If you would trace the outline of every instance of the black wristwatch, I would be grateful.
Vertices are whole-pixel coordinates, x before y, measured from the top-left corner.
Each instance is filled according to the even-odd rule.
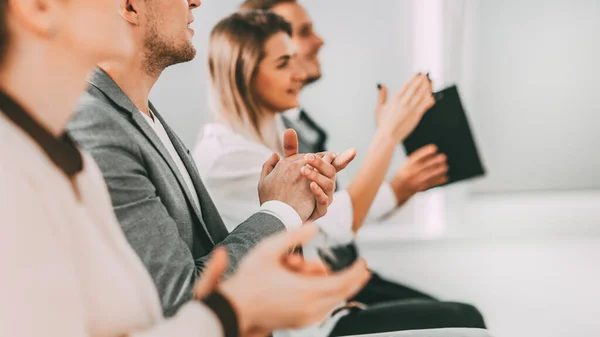
[[[224,334],[225,337],[239,337],[239,329],[237,316],[233,307],[229,301],[222,294],[218,292],[213,292],[208,296],[201,301],[214,312],[218,318],[223,328]]]

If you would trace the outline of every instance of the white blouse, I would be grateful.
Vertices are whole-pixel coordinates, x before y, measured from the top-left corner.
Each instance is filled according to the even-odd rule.
[[[272,150],[260,143],[239,134],[226,124],[216,123],[211,123],[204,126],[194,149],[194,157],[200,174],[229,230],[233,230],[240,223],[258,210],[260,205],[257,187],[260,177],[262,166],[272,154]],[[343,189],[335,193],[333,203],[329,206],[327,214],[316,222],[323,232],[339,242],[348,242],[353,239],[352,225],[353,219],[353,211],[352,202],[347,191]],[[378,193],[368,216],[367,222],[380,218],[395,208],[395,196],[389,184],[383,184]]]
[[[222,336],[223,331],[215,314],[198,302],[187,303],[172,319],[163,319],[157,292],[147,271],[126,240],[114,216],[109,196],[100,172],[91,157],[84,155],[84,170],[75,177],[73,183],[54,164],[29,136],[0,113],[0,212],[3,218],[0,222],[0,263],[2,270],[0,281],[0,336],[23,337],[111,337],[134,336],[152,337],[165,336]]]
[[[257,188],[264,162],[268,160],[273,153],[270,149],[256,141],[247,138],[237,133],[226,124],[212,123],[204,126],[194,149],[194,157],[200,174],[229,231],[234,230],[237,225],[260,209],[260,202]],[[323,232],[327,234],[329,238],[341,243],[349,242],[355,237],[352,230],[353,214],[352,203],[349,194],[344,190],[335,193],[333,203],[329,206],[327,214],[315,222]],[[274,331],[274,337],[327,337],[341,318],[348,314],[348,310],[341,310],[320,324],[298,330]],[[390,203],[395,208],[395,196],[389,187],[380,189],[377,199],[384,206],[377,208],[381,214],[370,214],[370,217],[379,217],[390,211]],[[322,236],[303,246],[303,252],[306,259],[314,259],[318,257],[315,246],[324,240]]]

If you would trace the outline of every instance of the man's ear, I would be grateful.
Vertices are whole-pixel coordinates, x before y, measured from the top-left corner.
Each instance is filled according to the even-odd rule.
[[[119,11],[120,15],[129,23],[136,26],[140,24],[140,10],[143,5],[142,2],[145,0],[120,0]]]
[[[52,37],[60,33],[60,24],[62,20],[59,7],[59,2],[50,0],[8,0],[8,15],[18,24],[20,29],[24,28],[41,37]]]

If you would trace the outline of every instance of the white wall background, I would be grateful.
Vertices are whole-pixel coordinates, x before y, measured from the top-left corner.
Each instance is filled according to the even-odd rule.
[[[331,135],[329,145],[331,149],[340,150],[355,146],[358,150],[357,159],[348,169],[349,175],[353,175],[367,152],[371,136],[375,130],[374,112],[377,100],[377,83],[387,84],[391,92],[399,89],[412,74],[412,51],[413,2],[408,0],[392,1],[383,0],[370,1],[368,5],[361,1],[329,0],[305,0],[303,2],[313,19],[316,31],[321,34],[326,43],[320,54],[324,76],[320,81],[307,88],[302,98],[302,102],[308,112],[321,124],[327,126]]]
[[[365,241],[361,243],[362,252],[367,258],[370,267],[382,273],[387,277],[413,286],[447,300],[474,303],[483,313],[487,324],[495,337],[600,337],[600,269],[598,263],[600,256],[600,238],[561,238],[550,239],[498,239],[411,241]]]
[[[600,107],[598,100],[600,69],[600,1],[594,0],[510,0],[506,1],[477,1],[474,31],[475,36],[474,75],[474,91],[472,110],[476,112],[474,119],[489,170],[489,176],[476,185],[476,192],[510,192],[515,191],[600,189],[600,152],[598,130],[600,126]]]
[[[442,8],[444,74],[432,74],[449,82],[458,81],[490,174],[486,180],[458,185],[442,190],[444,211],[438,215],[444,224],[443,233],[424,240],[413,211],[428,213],[429,208],[418,208],[413,201],[398,218],[391,219],[389,224],[368,229],[361,233],[361,248],[371,267],[394,279],[413,285],[443,298],[471,302],[481,308],[492,330],[497,336],[518,337],[596,337],[600,335],[600,200],[600,157],[595,130],[600,124],[594,97],[598,87],[600,51],[600,2],[596,0],[516,0],[492,1],[464,0],[303,0],[327,44],[321,53],[325,78],[305,91],[302,100],[306,109],[333,134],[329,146],[335,150],[357,147],[361,162],[375,127],[373,114],[376,98],[376,83],[382,82],[397,90],[415,70],[422,60],[415,60],[415,46],[428,46],[413,37],[424,35],[418,29],[417,7],[426,8],[431,5]],[[199,54],[195,61],[168,69],[152,92],[152,100],[188,145],[192,146],[201,124],[210,119],[206,102],[206,45],[210,30],[217,21],[237,8],[237,1],[206,0],[195,14],[196,46]],[[395,166],[404,159],[399,149]],[[358,166],[354,163],[348,170],[352,175]]]
[[[474,303],[484,314],[491,331],[497,336],[523,337],[600,336],[600,290],[597,286],[600,282],[600,194],[595,183],[600,166],[593,127],[600,125],[592,99],[600,68],[593,60],[598,58],[598,1],[530,1],[426,0],[428,6],[443,6],[444,81],[458,83],[491,177],[475,183],[464,183],[444,189],[446,226],[443,235],[423,240],[418,229],[393,221],[384,226],[367,229],[361,233],[360,245],[372,268],[395,280],[409,284],[446,299]],[[554,53],[553,40],[571,47]],[[574,98],[577,107],[564,114],[566,102]],[[564,138],[565,145],[559,144],[553,136]],[[547,101],[538,105],[541,96]],[[583,151],[589,151],[588,155],[578,155]],[[570,51],[577,51],[571,60]]]

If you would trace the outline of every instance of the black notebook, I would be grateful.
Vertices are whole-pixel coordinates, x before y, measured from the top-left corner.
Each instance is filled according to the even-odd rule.
[[[446,155],[449,168],[447,184],[484,175],[485,171],[479,154],[456,86],[452,86],[435,94],[436,103],[430,110],[426,112],[418,125],[403,143],[406,151],[409,155],[420,148],[429,144],[434,144],[438,147],[438,151]]]

